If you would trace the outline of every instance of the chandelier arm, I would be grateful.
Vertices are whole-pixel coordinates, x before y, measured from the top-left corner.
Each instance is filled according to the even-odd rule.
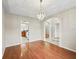
[[[40,0],[40,10],[38,15],[37,16],[39,20],[43,20],[45,17],[44,9],[42,5],[43,1],[44,0]]]

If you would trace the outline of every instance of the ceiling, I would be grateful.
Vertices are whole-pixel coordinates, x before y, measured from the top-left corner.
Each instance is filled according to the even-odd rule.
[[[38,17],[36,17],[39,12],[40,6],[40,0],[3,0],[3,8],[4,8],[6,12],[18,15],[31,17],[36,18]],[[46,16],[47,17],[53,15],[57,13],[65,10],[70,8],[75,7],[75,5],[76,1],[74,0],[43,0],[43,6]]]

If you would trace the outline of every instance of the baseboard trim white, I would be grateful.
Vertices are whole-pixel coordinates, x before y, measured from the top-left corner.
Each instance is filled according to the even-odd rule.
[[[22,43],[15,43],[17,44],[11,44],[4,47],[9,47],[21,44]]]
[[[21,44],[23,43],[16,43],[12,44],[12,43],[7,45],[4,47],[9,47]],[[37,40],[31,40],[33,41],[28,41],[30,42],[39,41]],[[39,40],[40,40],[40,39],[39,38]]]
[[[29,42],[39,41],[40,39],[36,40],[32,40],[30,41],[29,39]]]
[[[64,47],[65,46],[57,45],[58,46],[62,48],[66,49],[71,51],[76,52],[76,50],[73,49],[71,49],[67,47]],[[54,44],[54,43],[51,43],[50,41],[49,43]],[[46,42],[48,42],[47,40]],[[44,41],[44,40],[43,40]],[[56,44],[55,44],[56,45]]]
[[[3,52],[2,53],[2,57],[4,55],[5,49],[5,47]]]
[[[71,49],[67,47],[62,46],[58,46],[60,47],[71,51],[76,52],[76,50]]]
[[[57,45],[60,47],[71,51],[76,52],[76,50],[75,50],[62,46]],[[17,44],[12,44],[5,47],[8,47],[13,46],[21,44],[22,43],[15,43]],[[39,40],[35,40],[33,41],[29,41],[32,42],[37,41]],[[42,41],[44,41],[43,39]]]

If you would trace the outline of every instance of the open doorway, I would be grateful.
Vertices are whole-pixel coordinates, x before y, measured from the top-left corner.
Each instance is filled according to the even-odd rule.
[[[58,18],[51,18],[53,19],[49,19],[44,22],[44,40],[54,44],[59,45],[60,41],[60,22]]]
[[[22,23],[21,24],[21,43],[24,44],[28,42],[29,42],[29,22],[24,22]]]

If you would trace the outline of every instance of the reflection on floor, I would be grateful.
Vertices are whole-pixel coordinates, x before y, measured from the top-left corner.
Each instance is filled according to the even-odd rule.
[[[53,44],[47,42],[41,41],[35,41],[37,42],[33,42],[25,44],[15,46],[9,47],[7,47],[4,54],[3,59],[76,59],[76,53],[65,49],[59,47]]]

